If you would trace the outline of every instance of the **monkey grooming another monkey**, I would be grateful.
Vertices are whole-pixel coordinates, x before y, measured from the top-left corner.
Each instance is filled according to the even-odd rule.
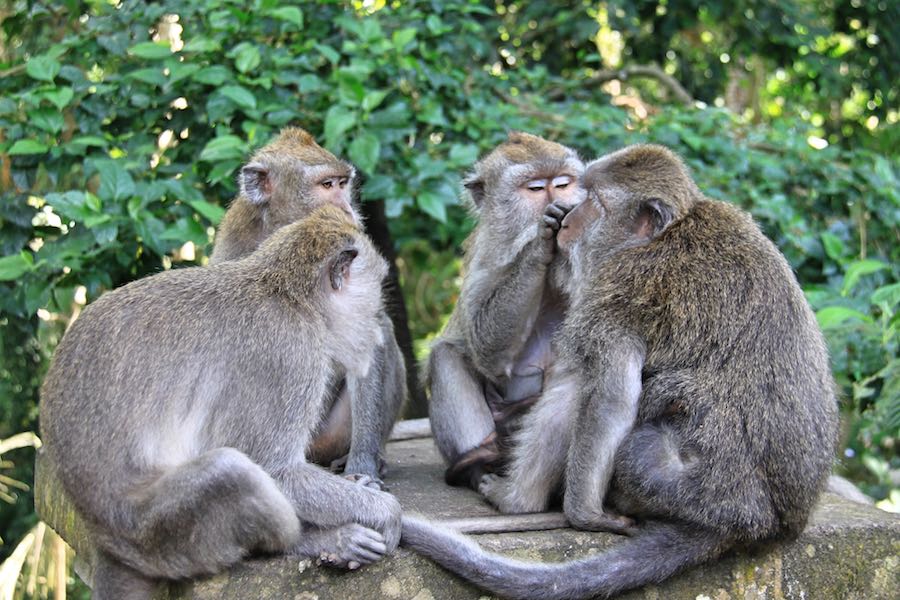
[[[404,517],[403,542],[463,577],[502,597],[551,599],[609,597],[629,589],[660,582],[683,569],[717,557],[731,548],[751,547],[765,541],[792,538],[801,532],[828,476],[837,440],[838,406],[823,336],[786,260],[741,208],[704,198],[675,154],[659,146],[634,146],[589,163],[583,178],[590,198],[566,216],[557,239],[573,270],[570,280],[571,306],[560,334],[561,360],[579,380],[571,412],[573,432],[567,458],[556,466],[565,470],[564,512],[572,526],[590,530],[627,530],[635,536],[596,556],[560,564],[533,564],[490,554],[463,537],[413,517]],[[543,438],[519,436],[513,451],[540,456]],[[517,481],[493,480],[491,490],[507,497]],[[532,410],[524,419],[545,419],[551,411]],[[609,510],[637,520],[635,527]]]
[[[561,221],[568,211],[586,196],[578,181],[584,167],[575,152],[559,144],[525,133],[511,132],[507,140],[476,164],[474,172],[465,182],[480,221],[466,242],[465,275],[460,297],[443,333],[433,346],[428,360],[426,387],[430,393],[429,410],[435,441],[449,467],[444,477],[451,485],[468,485],[476,489],[483,473],[499,469],[502,459],[500,444],[514,427],[517,417],[546,392],[546,378],[556,359],[551,339],[562,320],[566,303],[560,286],[555,238]]]
[[[106,294],[88,306],[62,339],[43,385],[40,409],[44,446],[99,552],[93,583],[95,599],[150,598],[158,580],[191,578],[221,571],[252,552],[284,552],[318,558],[324,563],[351,569],[377,560],[394,549],[399,539],[400,505],[391,495],[332,474],[305,461],[306,449],[328,400],[335,371],[365,378],[382,341],[380,288],[388,265],[342,210],[326,205],[301,221],[281,228],[246,259],[166,272],[134,282]]]
[[[217,232],[211,264],[244,257],[252,252],[279,228],[303,218],[321,205],[334,205],[347,213],[357,224],[362,223],[355,206],[354,187],[356,176],[354,168],[317,144],[310,134],[299,128],[286,128],[271,142],[255,153],[239,174],[240,193],[230,206]],[[366,477],[370,485],[384,489],[380,478],[384,445],[406,396],[406,368],[394,334],[393,325],[386,311],[382,309],[377,318],[384,342],[376,351],[371,368],[364,379],[335,370],[326,410],[308,449],[308,460],[327,467],[345,460],[344,473],[351,477]]]

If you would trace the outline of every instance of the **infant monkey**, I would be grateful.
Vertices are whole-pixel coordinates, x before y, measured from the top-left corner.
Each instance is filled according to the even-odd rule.
[[[598,556],[560,564],[530,564],[487,553],[468,540],[412,517],[404,517],[403,542],[482,587],[504,597],[550,599],[604,597],[663,580],[688,567],[717,557],[728,549],[793,537],[801,532],[829,473],[837,437],[837,404],[824,339],[786,260],[741,208],[704,198],[678,157],[660,146],[633,146],[588,164],[583,180],[590,198],[566,215],[556,241],[573,269],[568,284],[572,302],[560,335],[561,361],[578,382],[573,395],[541,398],[547,410],[532,409],[523,419],[539,421],[521,432],[542,431],[539,420],[564,413],[569,423],[568,452],[553,464],[535,461],[537,468],[565,470],[564,511],[571,524],[581,529],[627,531],[635,536]],[[524,489],[511,473],[509,478],[486,477],[481,490],[510,513],[541,509],[553,488]],[[541,457],[544,440],[538,435],[519,435],[513,446],[514,454]],[[542,471],[528,478],[528,486],[541,479]]]
[[[221,571],[251,553],[287,553],[320,558],[326,563],[351,568],[377,560],[394,549],[399,539],[400,506],[392,496],[327,472],[306,462],[305,451],[329,397],[332,372],[338,369],[365,377],[380,339],[381,285],[388,266],[368,240],[339,208],[327,205],[299,222],[281,228],[249,257],[212,266],[174,270],[145,278],[103,295],[85,309],[61,341],[41,391],[41,423],[45,450],[57,466],[62,484],[85,522],[98,555],[93,584],[95,599],[150,598],[159,580],[189,578]]]

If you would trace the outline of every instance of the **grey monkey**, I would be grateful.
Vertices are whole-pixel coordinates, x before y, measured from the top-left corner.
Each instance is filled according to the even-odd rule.
[[[449,466],[444,478],[450,484],[477,487],[482,474],[503,469],[504,447],[521,414],[538,400],[545,391],[545,377],[557,358],[551,340],[565,313],[566,301],[561,288],[555,238],[563,216],[586,196],[578,181],[584,167],[574,150],[527,133],[511,132],[507,140],[478,162],[465,184],[470,193],[479,222],[465,244],[465,276],[460,297],[444,331],[432,347],[426,371],[431,425],[437,446]]]
[[[244,257],[255,250],[260,244],[281,227],[309,215],[317,207],[328,204],[336,206],[348,214],[357,224],[361,222],[355,202],[356,169],[317,144],[309,133],[300,128],[286,128],[273,140],[254,154],[239,176],[241,191],[229,208],[217,232],[211,264]],[[393,325],[385,310],[381,310],[377,318],[384,342],[376,351],[373,363],[365,377],[361,378],[337,370],[331,383],[332,391],[327,402],[328,406],[308,448],[308,460],[324,466],[337,466],[345,460],[344,473],[352,477],[366,477],[370,484],[383,489],[381,479],[384,445],[406,396],[406,370],[401,352],[395,338]]]
[[[299,222],[281,228],[247,258],[214,265],[169,271],[137,281],[105,294],[88,306],[63,337],[43,385],[40,412],[44,448],[57,467],[62,485],[85,522],[99,556],[93,583],[95,598],[149,598],[158,580],[190,578],[223,570],[251,553],[289,553],[317,558],[336,566],[355,568],[392,552],[399,539],[400,505],[391,495],[332,474],[306,462],[306,450],[329,397],[335,371],[365,377],[384,334],[377,321],[383,309],[379,291],[388,266],[371,244],[340,209],[327,205]]]
[[[703,197],[678,157],[660,146],[633,146],[588,164],[583,179],[590,198],[566,215],[556,242],[569,259],[571,305],[559,339],[564,370],[576,378],[575,393],[542,399],[565,415],[571,429],[567,454],[554,453],[555,468],[565,471],[564,512],[573,527],[626,532],[634,536],[608,551],[587,559],[557,564],[533,564],[486,553],[471,541],[414,517],[404,517],[403,542],[474,583],[504,597],[545,599],[609,597],[629,589],[659,582],[688,567],[712,559],[729,550],[799,535],[828,477],[838,433],[837,403],[824,339],[787,262],[742,209]],[[520,497],[515,479],[487,478],[487,491],[514,504]],[[544,440],[536,434],[517,437],[513,452],[540,454]],[[552,411],[531,410],[523,419],[546,420]],[[523,423],[520,433],[536,430]]]

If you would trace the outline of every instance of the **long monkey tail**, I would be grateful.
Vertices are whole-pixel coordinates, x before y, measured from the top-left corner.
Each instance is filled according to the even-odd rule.
[[[691,527],[663,522],[649,523],[635,536],[607,551],[589,558],[560,563],[538,563],[515,560],[487,551],[460,534],[417,517],[404,516],[402,520],[402,535],[401,544],[429,557],[450,571],[486,590],[505,598],[520,600],[563,600],[613,596],[623,591],[662,581],[683,569],[717,557],[729,547],[721,536]]]

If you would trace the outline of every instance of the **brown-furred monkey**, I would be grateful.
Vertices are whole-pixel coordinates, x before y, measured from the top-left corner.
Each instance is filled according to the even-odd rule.
[[[430,422],[437,446],[449,466],[445,478],[449,484],[477,487],[483,474],[500,468],[503,458],[496,433],[506,440],[520,414],[548,391],[546,383],[557,357],[551,340],[565,313],[566,301],[561,288],[555,237],[565,214],[585,198],[579,182],[583,166],[575,152],[559,144],[526,133],[511,132],[508,139],[476,164],[473,173],[465,182],[478,217],[477,226],[465,243],[464,279],[460,297],[444,331],[432,347],[427,366]]]
[[[604,553],[580,560],[555,564],[526,563],[487,553],[468,539],[413,517],[404,517],[403,542],[461,576],[503,597],[537,599],[606,598],[632,588],[658,583],[683,569],[718,556],[728,550],[799,535],[829,474],[838,434],[837,402],[824,339],[788,263],[742,209],[703,196],[676,155],[659,146],[634,146],[599,159],[586,167],[583,180],[589,199],[566,215],[556,240],[573,271],[567,281],[572,302],[560,335],[561,362],[577,382],[574,395],[544,396],[515,436],[512,453],[546,456],[547,436],[561,412],[569,424],[566,455],[550,451],[556,463],[536,462],[528,484],[546,481],[537,494],[515,478],[486,477],[486,491],[491,499],[514,510],[529,510],[535,496],[549,496],[556,481],[550,470],[565,470],[564,511],[571,524],[581,529],[625,531],[635,535]]]

